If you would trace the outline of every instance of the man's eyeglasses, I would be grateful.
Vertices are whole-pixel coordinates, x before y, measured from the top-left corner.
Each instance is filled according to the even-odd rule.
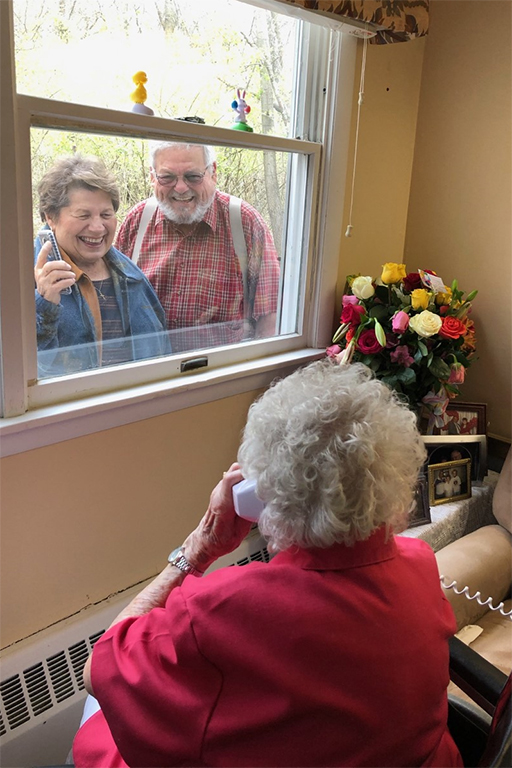
[[[190,187],[199,186],[203,181],[209,166],[207,166],[204,172],[187,172],[183,175],[167,174],[160,175],[154,174],[159,184],[165,187],[175,187],[180,177]]]

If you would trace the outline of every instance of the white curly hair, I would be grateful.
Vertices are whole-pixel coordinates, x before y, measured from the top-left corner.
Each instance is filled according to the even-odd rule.
[[[416,426],[416,417],[387,386],[375,379],[369,369],[361,364],[340,367],[328,358],[311,364],[276,382],[251,406],[238,456],[244,477],[256,479],[258,496],[267,504],[259,521],[259,528],[273,550],[284,550],[294,545],[302,548],[331,546],[335,542],[351,543],[368,538],[382,524],[395,532],[406,527],[419,470],[426,458],[426,452]]]
[[[213,147],[206,145],[201,145],[184,142],[172,142],[152,140],[148,142],[148,154],[150,167],[154,169],[155,165],[155,160],[158,153],[162,151],[175,148],[184,149],[193,149],[199,146],[203,151],[204,161],[207,168],[211,166],[216,161],[216,156]]]

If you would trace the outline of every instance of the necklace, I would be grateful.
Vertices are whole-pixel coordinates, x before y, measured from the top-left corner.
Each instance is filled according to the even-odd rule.
[[[103,285],[105,281],[106,278],[100,281],[93,281],[93,284],[98,296],[99,300],[105,301],[107,300],[107,296],[105,296],[102,292]]]

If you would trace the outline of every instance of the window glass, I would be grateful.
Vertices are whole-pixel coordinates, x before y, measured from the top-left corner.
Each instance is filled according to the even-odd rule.
[[[151,143],[143,139],[37,128],[31,130],[38,364],[39,379],[141,360],[209,349],[298,332],[304,288],[309,156],[294,152],[200,145],[157,146],[151,160]],[[49,245],[40,250],[47,233],[39,234],[41,226],[53,230],[63,262],[52,258]],[[144,227],[144,236],[137,250],[137,235]],[[148,224],[142,222],[147,210]]]
[[[18,93],[119,110],[132,110],[132,93],[137,100],[146,91],[145,103],[157,116],[174,118],[198,116],[208,124],[230,128],[236,116],[231,106],[239,88],[246,91],[246,100],[251,112],[246,114],[247,123],[258,133],[291,136],[291,115],[293,96],[293,79],[298,21],[233,0],[157,0],[137,2],[130,0],[37,0],[13,0],[16,44],[16,76]],[[147,82],[136,85],[132,79],[138,70],[146,73]]]

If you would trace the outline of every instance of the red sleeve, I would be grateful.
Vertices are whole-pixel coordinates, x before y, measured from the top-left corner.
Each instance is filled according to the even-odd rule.
[[[221,688],[221,676],[214,666],[199,653],[189,613],[179,588],[170,594],[165,608],[155,609],[145,616],[125,620],[112,627],[97,643],[94,649],[91,672],[93,688],[120,754],[128,764],[136,766],[201,765],[201,752],[204,733]]]

